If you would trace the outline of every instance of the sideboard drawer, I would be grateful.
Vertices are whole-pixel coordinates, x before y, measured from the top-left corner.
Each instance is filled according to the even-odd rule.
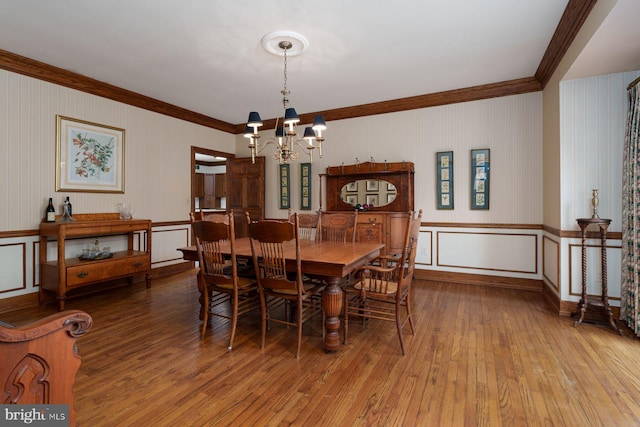
[[[358,222],[360,223],[371,224],[371,225],[378,224],[383,224],[385,220],[385,215],[381,213],[372,213],[366,212],[364,213],[359,213],[358,218]]]
[[[67,268],[67,286],[70,287],[82,285],[130,275],[137,273],[145,273],[149,271],[150,267],[150,254],[144,254],[133,256],[128,256],[118,259],[104,260],[109,262],[94,261],[96,262],[89,261],[71,266]]]
[[[358,215],[358,222],[356,225],[356,241],[371,241],[380,243],[384,243],[384,229],[385,217],[383,214],[375,213],[363,213]]]

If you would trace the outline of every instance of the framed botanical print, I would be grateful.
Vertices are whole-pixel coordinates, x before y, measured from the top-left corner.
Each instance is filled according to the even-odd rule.
[[[56,191],[118,193],[124,193],[124,162],[125,130],[123,129],[57,115],[56,132]]]
[[[377,180],[367,180],[366,183],[366,191],[369,192],[375,192],[379,190],[379,181]]]
[[[453,210],[454,206],[453,157],[453,151],[448,151],[446,152],[438,152],[436,155],[436,159],[437,163],[436,168],[437,177],[436,181],[437,185],[437,209],[446,210]]]
[[[286,209],[290,208],[290,170],[290,164],[280,164],[279,167],[280,193],[280,209]]]
[[[478,210],[489,210],[490,192],[490,149],[476,149],[471,151],[471,209]]]
[[[300,186],[301,190],[300,209],[303,210],[311,210],[311,163],[302,163],[300,166]]]

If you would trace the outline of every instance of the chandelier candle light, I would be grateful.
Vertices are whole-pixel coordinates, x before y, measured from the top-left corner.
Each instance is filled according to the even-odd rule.
[[[295,109],[289,106],[289,101],[288,97],[290,93],[287,88],[287,55],[300,54],[308,45],[307,39],[300,34],[293,32],[280,32],[266,34],[262,40],[262,45],[268,52],[284,56],[284,86],[281,92],[284,111],[284,118],[280,124],[280,117],[276,118],[275,135],[260,145],[258,129],[263,123],[258,112],[250,112],[244,136],[249,139],[249,146],[253,163],[255,163],[255,157],[270,144],[274,145],[276,149],[274,156],[281,164],[297,160],[298,152],[294,150],[296,146],[309,156],[311,163],[313,159],[313,151],[318,147],[319,157],[322,158],[322,143],[324,139],[321,132],[327,128],[323,115],[316,115],[312,126],[306,127],[302,138],[298,137],[296,127],[300,119]]]

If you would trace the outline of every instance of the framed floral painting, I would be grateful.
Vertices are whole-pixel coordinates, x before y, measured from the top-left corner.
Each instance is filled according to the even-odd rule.
[[[124,156],[125,130],[118,128],[57,115],[56,136],[56,191],[124,193]]]

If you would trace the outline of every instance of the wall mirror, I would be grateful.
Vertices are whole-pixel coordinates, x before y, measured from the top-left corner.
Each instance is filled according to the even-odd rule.
[[[366,205],[370,207],[383,207],[391,203],[395,200],[397,194],[397,190],[394,184],[388,181],[382,180],[371,180],[361,179],[346,183],[341,190],[341,197],[342,201],[354,207],[358,207]]]
[[[327,168],[327,172],[323,175],[326,187],[326,211],[341,211],[352,210],[359,205],[369,205],[368,210],[378,211],[405,212],[414,208],[414,164],[410,162],[380,163],[366,162],[353,165],[344,165]]]

